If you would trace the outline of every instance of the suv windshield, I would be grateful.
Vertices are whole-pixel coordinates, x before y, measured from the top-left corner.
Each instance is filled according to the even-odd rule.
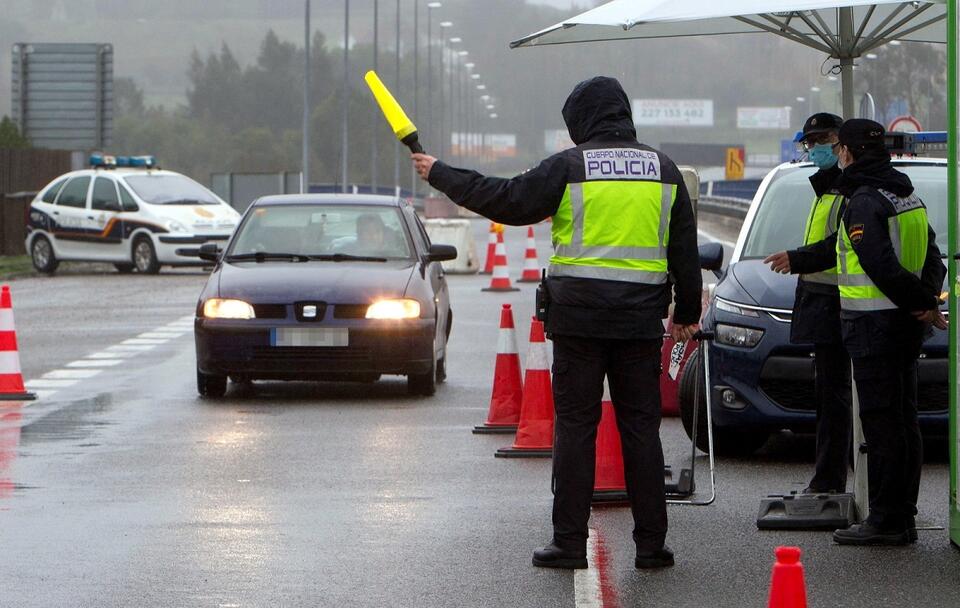
[[[409,259],[413,250],[397,208],[365,205],[279,205],[254,207],[244,220],[227,254],[234,259],[244,256],[256,259],[255,254],[290,254],[309,257],[316,260],[345,261],[358,257],[372,261],[382,261],[386,259]]]
[[[742,259],[762,258],[779,251],[793,249],[802,245],[803,232],[814,196],[808,177],[817,169],[810,165],[781,171],[768,187],[759,205],[743,249]],[[937,243],[942,253],[947,253],[947,175],[946,164],[900,164],[894,163],[894,167],[909,176],[919,197],[923,200],[927,208],[929,222],[937,236]]]
[[[217,198],[201,185],[186,176],[174,174],[149,174],[145,175],[124,176],[124,180],[142,200],[148,203],[157,204],[171,204],[194,205],[219,204]]]

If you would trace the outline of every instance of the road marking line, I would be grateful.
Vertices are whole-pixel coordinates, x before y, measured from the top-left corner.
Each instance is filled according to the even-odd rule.
[[[103,370],[95,369],[59,369],[47,373],[43,375],[43,379],[87,379],[99,374]]]
[[[131,357],[136,353],[134,352],[130,352],[116,351],[112,352],[100,351],[102,352],[92,353],[85,356],[86,359],[123,359]]]
[[[118,345],[113,345],[104,350],[106,351],[134,353],[152,350],[157,345],[136,345],[116,344]]]
[[[121,342],[122,345],[156,345],[163,344],[167,342],[167,340],[151,339],[147,339],[131,338],[133,339],[128,339]]]
[[[735,248],[736,244],[735,242],[728,241],[715,236],[703,230],[699,229],[697,231],[699,235],[711,241],[719,243],[727,247]]]
[[[195,316],[191,314],[180,318],[179,321],[188,321],[192,322],[195,318]]]
[[[49,397],[58,392],[55,390],[33,390],[32,392],[37,396],[37,400],[41,400],[45,398]]]
[[[59,379],[34,379],[36,380],[31,380],[25,383],[26,388],[30,389],[39,388],[64,388],[69,387],[77,383],[77,380]]]
[[[171,339],[176,338],[182,336],[186,332],[175,332],[155,331],[140,334],[136,337],[139,339]]]
[[[67,368],[87,368],[110,367],[123,363],[120,359],[101,359],[79,360],[71,362],[66,365]]]
[[[600,574],[595,559],[596,551],[595,530],[590,529],[587,544],[588,568],[574,571],[574,598],[576,608],[603,608],[603,600],[600,582]]]

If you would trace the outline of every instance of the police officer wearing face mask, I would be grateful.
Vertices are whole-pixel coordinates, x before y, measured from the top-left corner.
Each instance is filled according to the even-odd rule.
[[[633,514],[637,569],[673,566],[674,556],[664,543],[667,530],[663,455],[659,435],[661,412],[659,382],[663,324],[674,291],[673,336],[684,342],[697,331],[700,316],[701,284],[695,217],[680,171],[666,155],[638,142],[628,99],[617,79],[598,76],[577,84],[561,110],[575,147],[549,157],[529,171],[510,179],[487,177],[470,170],[452,167],[427,155],[413,155],[418,174],[457,203],[495,221],[515,225],[531,224],[552,216],[553,252],[547,285],[551,298],[545,325],[554,345],[553,386],[555,409],[553,540],[544,548],[533,553],[534,566],[585,569],[589,517],[593,492],[597,428],[601,415],[604,378],[608,380],[622,442],[627,488]]]
[[[842,121],[841,117],[827,113],[818,113],[808,118],[804,125],[800,141],[808,155],[808,159],[819,169],[809,179],[816,195],[806,221],[802,247],[774,254],[764,260],[775,272],[800,274],[797,285],[791,325],[791,342],[798,344],[813,344],[815,359],[815,389],[817,408],[815,472],[804,493],[839,493],[845,491],[851,438],[851,414],[850,359],[842,343],[840,325],[840,301],[837,277],[836,238],[840,220],[846,201],[837,188],[841,174],[834,151]]]
[[[836,148],[841,169],[840,191],[850,199],[842,216],[837,242],[837,259],[843,341],[853,361],[853,375],[859,399],[860,416],[868,454],[869,515],[863,523],[834,533],[834,540],[840,544],[863,545],[902,545],[916,540],[915,517],[922,461],[922,442],[917,417],[917,360],[931,325],[941,329],[948,327],[939,309],[939,297],[946,272],[923,202],[916,196],[909,177],[893,168],[884,141],[884,127],[869,119],[851,119],[842,124]]]

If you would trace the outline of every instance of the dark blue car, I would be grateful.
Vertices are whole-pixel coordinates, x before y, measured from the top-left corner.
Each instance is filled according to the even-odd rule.
[[[716,285],[703,323],[716,331],[716,339],[709,346],[712,415],[715,429],[715,448],[718,453],[750,453],[763,445],[771,433],[785,429],[800,432],[813,432],[816,421],[813,346],[790,343],[790,326],[797,277],[774,273],[761,261],[772,253],[801,246],[802,232],[814,195],[807,178],[817,169],[808,163],[792,163],[779,166],[765,177],[750,207],[729,264]],[[926,435],[947,435],[948,425],[948,332],[937,331],[925,345],[919,363],[918,405],[921,428]],[[943,159],[893,161],[896,168],[910,176],[919,196],[925,201],[941,252],[947,252],[947,164]],[[694,366],[688,364],[681,379],[681,411],[688,434],[692,425]],[[706,432],[698,432],[698,443],[706,450]],[[705,424],[705,416],[700,415],[700,424]]]
[[[445,377],[447,341],[452,325],[448,288],[440,261],[456,258],[456,248],[432,244],[412,207],[392,197],[352,195],[286,195],[262,197],[251,205],[223,252],[211,244],[190,252],[216,263],[198,302],[195,325],[198,392],[205,397],[219,397],[225,393],[228,379],[241,383],[260,379],[374,381],[384,374],[406,375],[411,394],[431,395]]]

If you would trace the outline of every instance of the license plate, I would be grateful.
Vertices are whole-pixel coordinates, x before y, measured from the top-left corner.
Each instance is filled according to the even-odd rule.
[[[271,330],[271,346],[282,347],[343,347],[348,346],[349,336],[347,328],[276,328]]]

